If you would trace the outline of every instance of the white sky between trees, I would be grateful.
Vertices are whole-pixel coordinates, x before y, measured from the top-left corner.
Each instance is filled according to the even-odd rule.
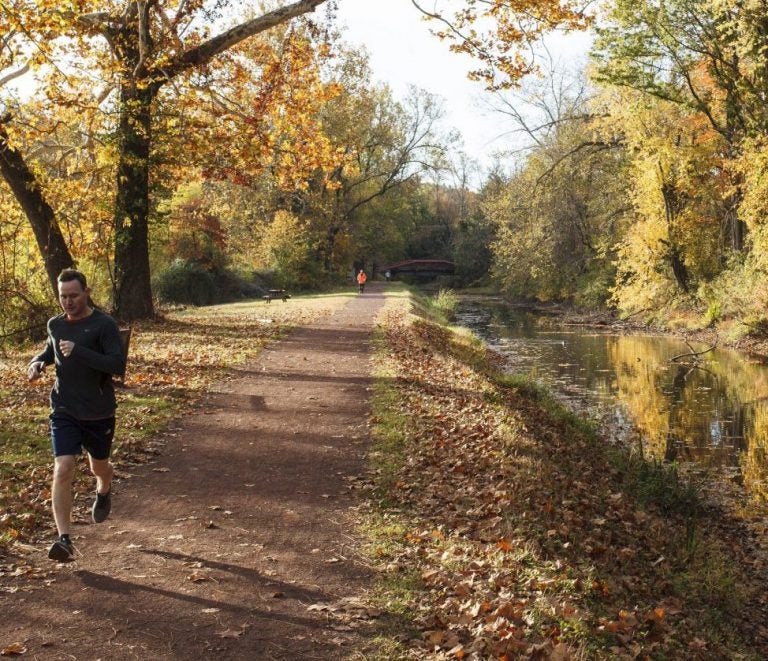
[[[372,70],[377,81],[388,83],[397,98],[404,98],[410,83],[444,98],[446,115],[444,121],[445,128],[457,128],[463,135],[465,152],[485,170],[493,164],[493,153],[513,146],[513,142],[500,136],[510,128],[502,117],[485,109],[482,100],[484,93],[483,84],[467,80],[467,72],[474,68],[472,60],[467,56],[450,52],[448,45],[429,32],[433,24],[422,20],[422,15],[409,0],[339,0],[337,17],[343,38],[352,45],[362,45],[369,51]],[[585,57],[589,46],[590,36],[583,34],[566,36],[560,35],[548,41],[549,49],[557,59],[567,62]],[[431,9],[433,0],[425,0],[424,8]]]

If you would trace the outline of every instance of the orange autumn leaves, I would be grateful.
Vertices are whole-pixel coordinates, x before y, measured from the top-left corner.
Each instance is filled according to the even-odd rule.
[[[469,55],[478,62],[480,67],[471,72],[470,77],[485,83],[489,89],[502,89],[514,86],[525,76],[536,71],[536,66],[531,48],[545,33],[556,29],[577,30],[586,28],[592,20],[585,14],[584,4],[569,0],[545,0],[541,1],[521,0],[465,0],[458,9],[451,10],[443,9],[444,3],[415,3],[436,27],[435,31],[438,37],[450,43],[451,50]]]
[[[324,79],[322,69],[333,55],[331,45],[310,25],[302,29],[289,29],[282,39],[275,38],[244,42],[227,58],[218,74],[219,90],[207,89],[200,92],[214,121],[203,127],[201,137],[208,144],[224,141],[232,147],[224,154],[220,154],[204,169],[207,176],[226,178],[241,185],[251,184],[262,171],[268,168],[282,190],[305,190],[314,177],[324,181],[330,172],[342,166],[345,161],[344,149],[335,148],[323,126],[322,118],[324,106],[342,92],[339,83]]]

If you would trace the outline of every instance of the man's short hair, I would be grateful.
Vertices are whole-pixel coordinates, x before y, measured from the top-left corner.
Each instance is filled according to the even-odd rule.
[[[67,268],[62,270],[57,279],[59,283],[67,282],[75,280],[81,284],[83,290],[87,290],[87,280],[85,275],[81,272],[75,269]]]

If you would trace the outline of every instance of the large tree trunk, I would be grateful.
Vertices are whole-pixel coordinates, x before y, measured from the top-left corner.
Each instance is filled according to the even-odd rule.
[[[150,277],[149,246],[149,162],[151,139],[151,110],[153,95],[151,88],[139,89],[130,80],[123,83],[120,103],[121,113],[118,137],[120,154],[117,171],[117,190],[114,219],[115,229],[115,274],[114,313],[117,318],[126,321],[153,317],[154,311]]]
[[[678,286],[687,294],[689,290],[689,276],[680,243],[676,237],[676,220],[683,207],[683,203],[674,184],[665,181],[660,188],[664,201],[668,235],[669,239],[667,243],[668,249],[668,258]]]
[[[669,248],[669,252],[668,254],[672,270],[678,285],[686,294],[690,292],[689,279],[689,275],[685,263],[678,245],[673,243]]]
[[[114,312],[116,317],[126,321],[152,317],[154,313],[150,276],[148,228],[149,224],[149,160],[151,144],[151,114],[153,101],[162,86],[183,72],[207,63],[213,58],[243,40],[313,10],[327,0],[300,0],[237,26],[182,54],[161,71],[165,78],[150,80],[141,76],[147,76],[144,50],[152,50],[149,14],[150,4],[135,5],[127,23],[118,31],[113,42],[118,59],[123,66],[124,77],[121,89],[117,194],[115,209],[115,271]]]
[[[56,220],[53,210],[44,198],[35,176],[20,153],[7,143],[7,132],[0,123],[0,172],[23,210],[33,230],[55,298],[58,298],[57,276],[63,269],[72,267],[74,263]]]

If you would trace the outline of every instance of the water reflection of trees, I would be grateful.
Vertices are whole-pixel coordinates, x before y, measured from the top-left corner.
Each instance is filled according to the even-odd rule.
[[[768,367],[751,363],[740,352],[719,350],[705,356],[700,369],[687,364],[669,362],[672,357],[688,351],[683,343],[673,339],[642,336],[605,336],[590,334],[571,334],[564,343],[578,366],[564,369],[562,351],[557,348],[559,341],[537,345],[528,369],[534,378],[546,372],[557,390],[575,390],[577,395],[591,394],[599,401],[612,401],[615,397],[631,417],[642,438],[646,454],[660,459],[698,462],[703,465],[726,466],[741,470],[744,483],[758,502],[768,504]],[[492,321],[501,334],[514,338],[533,337],[541,341],[536,316],[524,315],[504,305],[492,307]],[[476,327],[481,333],[489,329]]]
[[[670,432],[668,403],[660,384],[661,372],[657,356],[652,352],[641,338],[629,337],[614,337],[607,342],[607,356],[609,364],[613,365],[616,378],[616,396],[633,418],[635,425],[643,438],[644,450],[654,457],[663,458],[666,453],[667,440]]]
[[[762,504],[768,504],[768,407],[764,403],[752,409],[751,414],[747,416],[748,444],[748,449],[741,457],[742,474],[745,484],[756,500]]]
[[[679,351],[675,344],[664,338],[630,337],[613,337],[606,344],[608,362],[613,365],[616,376],[617,397],[632,415],[649,454],[660,459],[677,460],[694,460],[706,465],[742,466],[745,482],[758,499],[765,500],[768,494],[765,481],[768,470],[768,372],[765,367],[747,362],[742,355],[731,351],[718,351],[699,368],[684,364],[670,364],[669,359]]]

